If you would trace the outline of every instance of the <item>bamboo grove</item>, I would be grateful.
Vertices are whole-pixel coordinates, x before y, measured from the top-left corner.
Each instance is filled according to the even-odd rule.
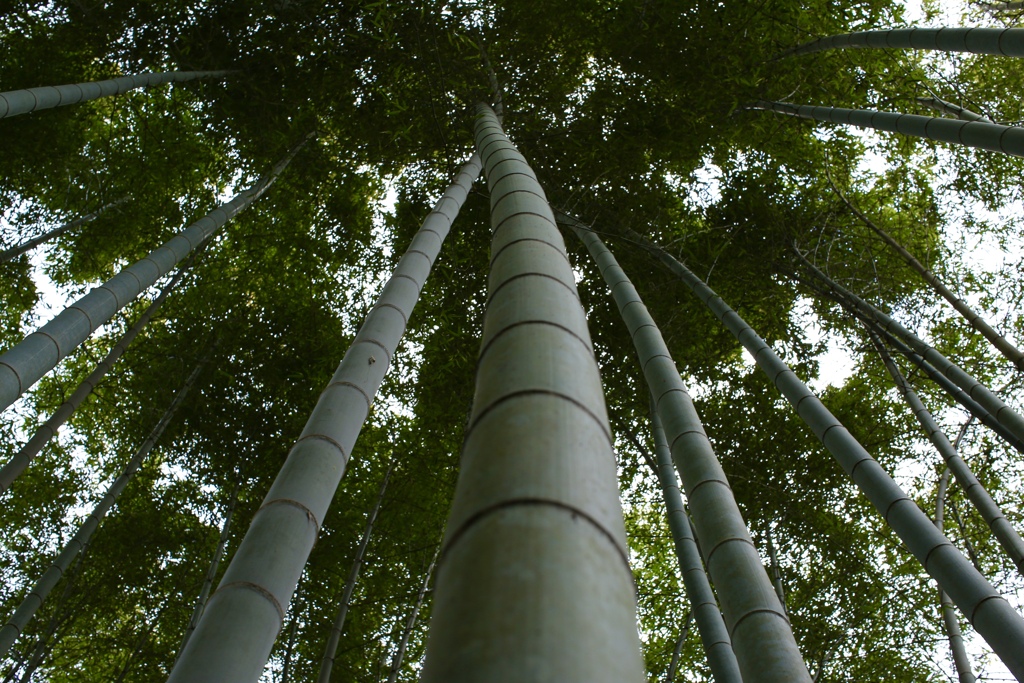
[[[3,404],[0,671],[3,681],[666,681],[1024,681],[1024,438],[1020,216],[1024,123],[1016,94],[1024,69],[1024,18],[1015,2],[909,8],[885,0],[732,2],[338,2],[334,0],[23,2],[0,16],[0,398]]]

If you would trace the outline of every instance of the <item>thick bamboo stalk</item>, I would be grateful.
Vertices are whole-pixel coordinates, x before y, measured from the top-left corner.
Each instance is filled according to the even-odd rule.
[[[770,598],[771,588],[730,487],[657,325],[619,264],[597,235],[581,224],[561,215],[584,244],[601,272],[633,340],[653,401],[652,427],[657,468],[681,574],[714,679],[719,683],[801,680],[801,672],[809,680],[786,617],[778,602]],[[715,548],[706,561],[722,602],[722,612],[712,591],[685,511],[672,462],[674,458],[689,499],[692,518],[705,547]]]
[[[1014,156],[1024,156],[1024,128],[979,121],[967,121],[900,113],[793,104],[760,100],[749,108],[770,111],[795,117],[899,133],[906,135],[1005,153]]]
[[[14,643],[79,553],[88,543],[91,537],[126,486],[154,447],[173,418],[176,412],[194,385],[204,365],[205,360],[196,366],[150,433],[140,446],[118,478],[113,482],[95,508],[76,533],[65,545],[57,557],[31,589],[8,622],[0,630],[0,658],[5,657]]]
[[[736,312],[686,267],[666,252],[635,232],[629,230],[628,235],[669,267],[720,320],[752,355],[757,363],[871,502],[926,570],[949,595],[1018,680],[1024,680],[1024,620],[957,549],[935,528],[932,522],[795,374]]]
[[[922,105],[943,113],[951,115],[961,120],[970,121],[978,121],[994,123],[989,117],[972,111],[960,106],[941,99],[935,96],[929,97],[918,97],[917,100]]]
[[[337,616],[332,626],[322,659],[317,679],[318,683],[329,683],[331,672],[335,658],[338,644],[343,633],[347,614],[355,587],[361,570],[372,531],[384,498],[393,467],[393,460],[383,479],[379,489],[375,504],[368,517],[365,528],[358,545],[356,555],[344,586]]]
[[[476,154],[462,168],[457,177],[427,217],[331,379],[252,522],[190,640],[170,675],[171,682],[252,683],[258,680],[283,623],[285,612],[349,459],[352,448],[389,365],[426,278],[453,221],[481,167]]]
[[[475,130],[476,146],[484,163],[490,192],[492,239],[489,293],[471,417],[466,433],[455,494],[436,575],[433,612],[422,679],[426,683],[494,683],[528,681],[535,683],[610,681],[636,683],[645,679],[636,626],[636,602],[616,478],[615,458],[598,368],[564,244],[542,190],[528,164],[507,139],[490,107],[478,104]]]
[[[976,683],[963,640],[962,633],[955,612],[955,607],[947,594],[940,588],[940,609],[952,652],[959,683]],[[945,500],[950,474],[950,468],[946,467],[940,479],[937,495],[935,525],[940,534],[943,530],[944,520],[943,515]]]
[[[65,233],[92,221],[108,209],[113,208],[125,202],[128,198],[123,198],[117,201],[106,204],[95,211],[15,246],[0,252],[0,263],[9,261],[39,245],[49,241]]]
[[[1024,542],[1014,528],[936,423],[921,400],[892,360],[878,336],[868,332],[878,353],[904,399],[909,406],[935,448],[955,477],[968,499],[972,502],[1020,573],[1024,574]]]
[[[193,611],[179,647],[179,653],[183,650],[195,629],[207,603],[221,560],[226,550],[230,535],[231,523],[236,506],[241,485],[241,476],[235,484],[230,500],[225,512],[220,534],[214,554],[195,603]]]
[[[133,89],[156,86],[167,83],[188,81],[203,78],[222,78],[232,71],[188,71],[153,73],[147,73],[131,76],[124,76],[107,80],[56,86],[47,86],[11,91],[0,93],[0,118],[6,118],[35,111],[63,106],[120,94]]]
[[[440,545],[437,550],[428,567],[418,593],[416,601],[404,627],[402,635],[389,669],[387,683],[396,683],[412,633],[420,611],[423,605],[436,562],[440,553]]]
[[[267,190],[299,151],[312,136],[308,136],[256,184],[186,228],[166,243],[87,294],[0,357],[0,410],[7,408],[61,360],[85,340],[100,326],[106,322],[208,239],[232,217],[247,207]]]
[[[983,384],[953,363],[935,349],[886,314],[830,278],[808,260],[798,250],[794,250],[805,266],[822,282],[844,299],[852,303],[862,312],[876,321],[881,328],[900,338],[918,354],[964,391],[1018,438],[1024,440],[1024,419],[1018,413],[1008,406]]]
[[[782,53],[778,57],[794,56],[834,49],[855,48],[885,48],[918,49],[1020,57],[1024,56],[1024,29],[1015,28],[944,27],[940,28],[909,28],[882,30],[862,31],[825,37],[797,46]]]
[[[950,291],[939,278],[919,261],[902,245],[856,207],[833,182],[832,187],[847,206],[857,217],[891,247],[931,286],[933,290],[948,302],[973,328],[979,332],[1006,358],[1019,370],[1024,370],[1024,354],[991,326],[965,302]]]
[[[156,298],[133,325],[125,333],[98,364],[91,374],[81,382],[69,398],[63,402],[46,422],[40,426],[29,440],[0,470],[0,491],[6,490],[56,434],[59,429],[74,413],[102,380],[136,337],[157,312],[169,294],[175,288],[189,268],[188,261],[164,287]]]

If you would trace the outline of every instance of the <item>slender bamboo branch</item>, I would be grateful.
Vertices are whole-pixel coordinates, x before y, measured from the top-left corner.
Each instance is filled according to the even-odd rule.
[[[253,186],[183,230],[176,236],[102,285],[95,288],[0,357],[0,410],[7,408],[61,360],[82,343],[98,328],[215,234],[229,219],[247,207],[267,190],[311,137],[310,135],[294,148],[265,176]]]
[[[347,614],[372,533],[376,519],[379,513],[394,466],[393,459],[386,472],[379,489],[375,504],[368,516],[366,525],[358,545],[356,555],[344,586],[343,593],[339,606],[339,610],[331,629],[322,659],[317,680],[318,683],[329,683],[338,645],[343,632]]]
[[[748,109],[770,111],[794,117],[874,129],[937,141],[1001,152],[1015,156],[1024,156],[1024,128],[980,121],[966,121],[899,113],[793,104],[760,100]]]
[[[910,266],[943,298],[967,321],[969,325],[979,332],[1006,358],[1019,370],[1024,370],[1024,354],[1015,346],[990,326],[985,320],[945,286],[938,277],[917,260],[910,252],[856,207],[829,177],[830,184],[836,193],[856,216],[891,247],[899,253]]]
[[[753,329],[712,290],[680,262],[639,234],[626,230],[627,236],[639,243],[677,275],[734,335],[813,431],[928,572],[950,596],[1013,674],[1024,680],[1024,620],[954,546],[936,529],[929,518],[895,482]]]
[[[178,649],[179,655],[191,637],[205,608],[208,599],[222,558],[225,552],[230,535],[231,523],[236,506],[242,481],[240,474],[236,481],[227,507],[225,511],[219,539],[209,567],[206,574],[199,594],[196,600],[193,611]]]
[[[674,683],[681,655],[681,652],[687,638],[693,617],[693,610],[687,611],[687,613],[674,649],[666,675],[666,683]]]
[[[901,394],[935,448],[955,477],[968,499],[972,502],[1020,573],[1024,574],[1024,542],[994,501],[936,423],[912,387],[896,366],[878,336],[869,330],[869,335],[881,359]]]
[[[15,246],[0,252],[0,264],[9,261],[39,245],[47,242],[65,233],[92,221],[107,210],[124,203],[128,198],[123,198],[117,201],[106,204],[95,211]]]
[[[474,154],[424,221],[321,396],[210,600],[194,633],[171,673],[170,683],[256,683],[283,625],[288,605],[349,460],[349,456],[392,359],[425,280],[482,164]],[[245,648],[234,644],[245,641]]]
[[[783,610],[787,612],[784,588],[777,556],[770,529],[766,529],[765,534],[766,543],[770,561],[773,584]]]
[[[427,569],[413,608],[408,618],[396,651],[390,666],[387,683],[396,683],[408,645],[410,638],[420,611],[424,602],[429,585],[440,551],[440,544],[437,549]]]
[[[81,550],[87,545],[92,535],[158,441],[197,380],[206,360],[204,359],[193,370],[156,425],[138,449],[121,474],[112,484],[87,519],[28,593],[9,621],[0,630],[0,658],[6,656],[16,639],[20,635]]]
[[[6,118],[35,111],[63,106],[120,94],[133,89],[156,86],[167,83],[188,81],[203,78],[221,78],[233,72],[228,70],[220,71],[189,71],[154,73],[146,73],[101,81],[55,86],[48,86],[4,92],[0,93],[0,118]]]

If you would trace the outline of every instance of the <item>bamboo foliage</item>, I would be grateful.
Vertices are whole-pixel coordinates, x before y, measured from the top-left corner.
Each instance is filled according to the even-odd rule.
[[[356,555],[344,586],[337,616],[332,626],[322,659],[317,679],[318,683],[329,683],[338,645],[344,630],[344,626],[350,604],[376,520],[383,502],[389,480],[394,466],[393,461],[382,481],[375,504],[368,517],[366,526],[358,545]]]
[[[265,193],[310,138],[311,134],[295,147],[265,176],[252,187],[241,192],[235,198],[212,211],[180,232],[176,236],[106,282],[92,290],[15,346],[0,356],[0,410],[7,408],[61,360],[82,343],[97,329],[215,234],[225,223]]]
[[[476,154],[463,167],[423,223],[319,399],[304,428],[261,505],[193,634],[170,675],[170,681],[236,683],[257,682],[284,621],[285,613],[327,511],[346,468],[351,450],[391,361],[426,278],[481,166]]]
[[[487,303],[472,411],[466,433],[457,484],[436,574],[433,610],[422,679],[425,683],[618,681],[639,683],[644,677],[636,626],[636,602],[616,478],[615,458],[596,359],[564,245],[544,194],[530,166],[508,140],[490,107],[478,104],[475,137],[490,189],[492,241]]]
[[[759,100],[749,109],[771,111],[789,116],[899,133],[906,135],[1005,153],[1014,156],[1024,156],[1024,128],[974,120],[968,121],[891,112],[805,105]]]
[[[153,429],[137,450],[120,475],[110,486],[103,497],[76,533],[65,545],[57,557],[31,589],[8,622],[0,630],[0,657],[6,656],[14,642],[22,632],[77,556],[88,543],[92,535],[159,440],[198,378],[205,363],[205,359],[195,367]]]
[[[133,89],[156,86],[168,83],[184,82],[202,78],[222,78],[232,71],[182,71],[155,73],[146,73],[100,81],[54,86],[48,86],[10,91],[0,93],[0,118],[7,118],[26,113],[84,102],[123,93]]]
[[[790,624],[766,574],[726,478],[658,328],[625,273],[598,236],[575,221],[569,223],[589,251],[611,291],[632,338],[655,403],[654,431],[659,478],[669,507],[671,526],[687,591],[715,680],[719,683],[746,681],[807,681],[811,680],[795,642]],[[703,547],[708,549],[707,566],[721,599],[724,624],[701,564],[701,559],[682,508],[682,502],[668,458],[669,446],[688,496],[692,517]]]
[[[974,505],[1020,573],[1024,573],[1024,542],[998,506],[946,437],[909,383],[896,366],[878,337],[871,332],[872,340],[886,368],[892,377],[897,387],[937,451],[953,474],[967,497]]]
[[[896,483],[756,332],[709,287],[685,266],[663,250],[633,231],[628,231],[629,237],[639,242],[683,281],[750,353],[760,367],[844,469],[926,570],[948,594],[1017,679],[1024,679],[1024,620],[943,534],[937,531],[929,518]]]
[[[855,48],[905,48],[1020,57],[1024,56],[1024,29],[1015,28],[944,27],[940,28],[915,28],[863,31],[824,37],[787,50],[779,57],[802,55],[834,49]]]

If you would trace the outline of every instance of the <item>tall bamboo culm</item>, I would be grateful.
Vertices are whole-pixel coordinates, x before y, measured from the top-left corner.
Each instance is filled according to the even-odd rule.
[[[153,73],[146,73],[100,81],[54,86],[48,86],[10,91],[0,93],[0,118],[6,118],[35,111],[69,105],[124,93],[130,90],[175,82],[183,82],[203,78],[222,78],[232,71],[220,71],[188,71]]]
[[[176,236],[103,284],[95,288],[15,346],[0,356],[0,411],[7,408],[61,360],[83,342],[98,328],[179,263],[214,234],[229,220],[265,193],[312,135],[294,148],[265,176],[251,188],[243,191],[228,203],[223,204],[183,230]]]
[[[726,478],[659,329],[616,259],[595,233],[562,214],[558,219],[567,221],[591,254],[608,286],[632,338],[655,405],[653,430],[659,477],[669,512],[670,525],[686,588],[713,675],[718,683],[810,681],[788,620],[762,564]],[[691,515],[703,548],[710,549],[705,559],[722,604],[721,613],[714,598],[683,508],[671,460],[674,459],[689,500]]]
[[[898,133],[915,137],[1001,152],[1015,156],[1024,156],[1024,127],[1010,126],[980,121],[968,121],[901,113],[795,104],[762,100],[752,105],[749,109],[770,111],[794,117]]]
[[[457,486],[437,569],[431,623],[422,678],[423,683],[550,683],[595,682],[638,683],[645,679],[636,626],[636,600],[616,479],[615,459],[597,363],[565,248],[544,194],[528,164],[508,140],[490,106],[478,105],[474,135],[490,189],[492,241],[487,303],[472,412],[466,432]]]
[[[6,656],[15,641],[25,628],[76,557],[86,545],[119,496],[157,443],[195,383],[204,365],[205,360],[197,364],[156,425],[135,453],[121,474],[110,486],[93,511],[43,574],[20,604],[11,618],[0,630],[0,659]]]
[[[480,169],[479,158],[473,155],[424,221],[323,393],[253,520],[169,679],[176,683],[256,683],[284,621],[288,605],[346,467],[353,446],[390,363],[421,290],[443,242]]]
[[[686,267],[666,252],[635,232],[627,231],[628,236],[639,242],[676,274],[733,334],[750,353],[760,367],[844,469],[926,570],[949,595],[1018,680],[1024,680],[1024,620],[943,534],[935,528],[930,518],[918,507],[795,374],[736,312]]]

